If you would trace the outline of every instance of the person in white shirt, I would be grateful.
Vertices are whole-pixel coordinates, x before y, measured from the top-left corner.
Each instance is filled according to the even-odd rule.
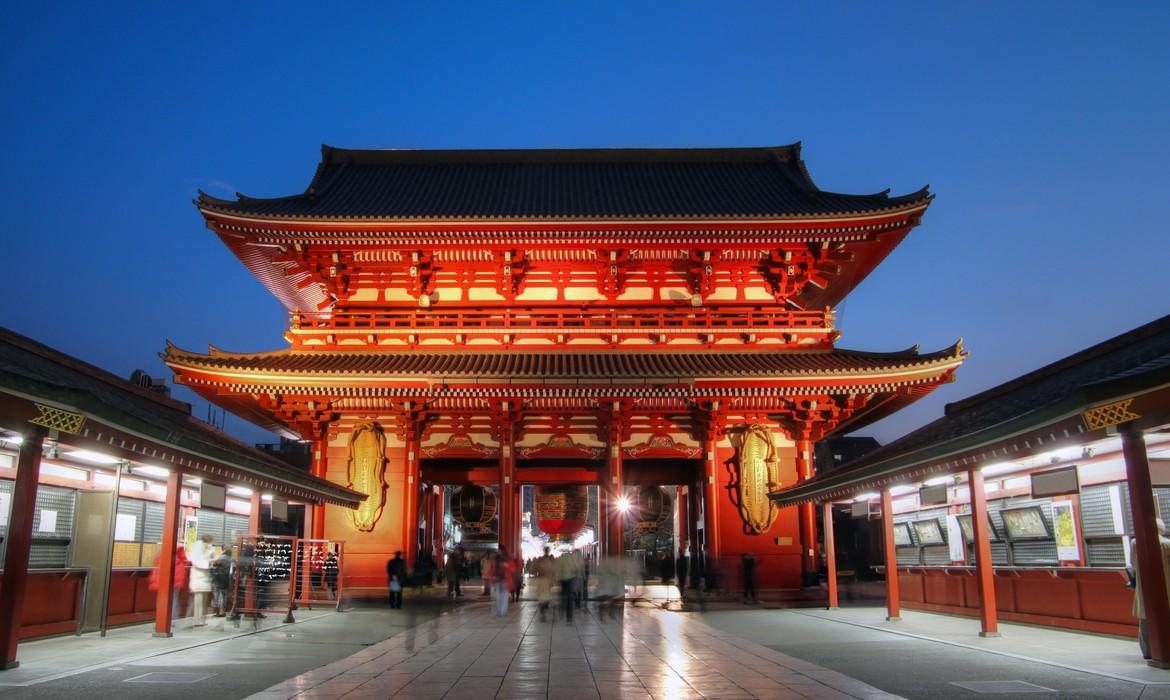
[[[210,570],[214,555],[212,547],[212,536],[208,534],[202,534],[192,547],[189,556],[191,566],[189,586],[192,595],[194,611],[192,627],[201,627],[206,625],[206,611],[208,596],[211,590],[211,583]]]

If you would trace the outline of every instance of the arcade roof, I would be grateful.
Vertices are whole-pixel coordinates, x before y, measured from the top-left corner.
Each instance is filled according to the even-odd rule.
[[[188,404],[165,397],[5,328],[0,328],[0,395],[8,395],[0,412],[0,424],[9,429],[19,429],[26,420],[9,409],[31,410],[35,402],[83,415],[106,426],[150,442],[155,450],[181,452],[200,464],[209,462],[272,480],[280,493],[298,493],[318,501],[354,507],[362,500],[363,495],[306,473],[266,453],[238,441],[192,416]],[[159,456],[159,464],[170,463]],[[190,474],[200,475],[198,470],[188,470]]]
[[[820,191],[808,175],[797,145],[755,148],[454,150],[358,150],[322,146],[322,161],[304,194],[275,198],[254,198],[239,194],[234,202],[200,192],[196,205],[208,211],[271,219],[424,221],[431,220],[550,220],[763,219],[879,213],[925,204],[931,197],[927,188],[902,196],[889,197],[888,191],[864,196]]]
[[[978,450],[1000,449],[1005,442],[1041,429],[1049,436],[1057,432],[1050,427],[1071,418],[1082,431],[1081,414],[1095,405],[1170,386],[1170,316],[1164,317],[978,394],[948,405],[942,418],[839,468],[772,495],[781,506],[811,500],[851,488],[869,491],[874,480],[924,467],[944,466],[947,461]],[[1137,416],[1160,420],[1156,416]]]

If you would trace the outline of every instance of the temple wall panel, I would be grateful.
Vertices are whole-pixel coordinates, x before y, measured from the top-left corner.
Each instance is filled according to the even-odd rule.
[[[468,300],[473,301],[506,301],[506,299],[493,288],[481,287],[471,287],[468,291]],[[452,297],[454,300],[456,297]]]
[[[554,287],[544,287],[534,286],[530,284],[524,291],[516,296],[515,300],[519,302],[530,301],[555,301],[558,297],[558,290]]]
[[[414,302],[418,301],[404,287],[388,287],[383,289],[383,296],[385,301],[393,302],[397,301]]]
[[[351,510],[327,505],[325,517],[325,537],[345,541],[345,559],[343,563],[343,586],[348,589],[369,589],[364,593],[379,594],[386,588],[385,565],[404,540],[403,529],[404,514],[402,507],[404,497],[406,452],[401,443],[392,446],[388,440],[384,483],[385,505],[371,532],[362,532],[355,527]],[[344,485],[348,483],[348,431],[329,444],[326,479]]]
[[[797,508],[778,509],[773,523],[766,532],[757,534],[749,532],[736,504],[737,494],[737,466],[735,449],[729,445],[717,447],[716,462],[718,466],[719,497],[718,508],[721,562],[725,585],[733,590],[742,585],[740,561],[742,554],[750,551],[757,561],[756,582],[759,588],[799,588],[801,584],[801,564]],[[780,478],[785,484],[796,481],[795,448],[790,444],[778,447],[780,463]]]
[[[347,301],[352,302],[374,302],[379,301],[380,290],[372,287],[364,287],[356,290],[351,293]]]
[[[743,297],[746,300],[774,301],[774,298],[770,290],[763,286],[747,286],[742,289]]]
[[[578,287],[574,286],[564,288],[564,299],[572,301],[595,301],[603,298],[596,287]]]
[[[638,286],[627,286],[623,293],[616,298],[620,301],[649,300],[654,299],[654,290],[652,287]]]

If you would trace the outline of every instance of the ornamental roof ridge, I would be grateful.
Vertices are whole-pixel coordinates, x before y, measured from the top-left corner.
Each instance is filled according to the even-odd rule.
[[[874,194],[856,195],[820,190],[808,174],[799,142],[785,146],[710,148],[456,149],[349,149],[322,145],[322,157],[307,188],[301,194],[268,198],[252,197],[237,193],[234,201],[199,192],[194,204],[206,215],[216,212],[274,220],[383,221],[632,221],[678,218],[691,220],[728,219],[744,220],[814,218],[845,214],[874,214],[927,203],[933,198],[928,187],[906,195],[891,197],[888,189]]]

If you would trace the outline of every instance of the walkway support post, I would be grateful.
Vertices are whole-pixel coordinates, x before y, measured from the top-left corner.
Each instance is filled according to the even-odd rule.
[[[827,609],[833,610],[838,608],[838,587],[835,544],[833,525],[832,502],[826,502],[822,505],[823,515],[824,541],[824,550],[826,565]]]
[[[1142,432],[1129,426],[1122,426],[1120,431],[1129,487],[1131,511],[1135,537],[1134,551],[1138,573],[1150,653],[1149,665],[1158,668],[1170,668],[1170,597],[1167,593],[1166,568],[1156,523],[1157,518],[1147,452]]]
[[[174,468],[167,478],[162,539],[158,561],[158,588],[156,601],[154,637],[171,637],[173,620],[174,575],[182,485],[182,473]],[[257,492],[255,498],[260,499]]]
[[[900,597],[898,571],[894,534],[892,504],[892,494],[888,487],[881,490],[881,513],[883,529],[883,547],[886,572],[887,598],[887,621],[900,621]]]
[[[17,472],[12,497],[4,564],[4,578],[0,590],[0,651],[3,669],[12,669],[19,665],[16,658],[28,573],[28,566],[34,525],[33,521],[43,442],[46,432],[43,428],[36,427],[23,434],[17,462]]]
[[[980,637],[1000,637],[998,629],[997,609],[993,566],[990,543],[989,524],[984,477],[980,466],[967,471],[976,561],[975,565],[979,596],[981,625]]]

